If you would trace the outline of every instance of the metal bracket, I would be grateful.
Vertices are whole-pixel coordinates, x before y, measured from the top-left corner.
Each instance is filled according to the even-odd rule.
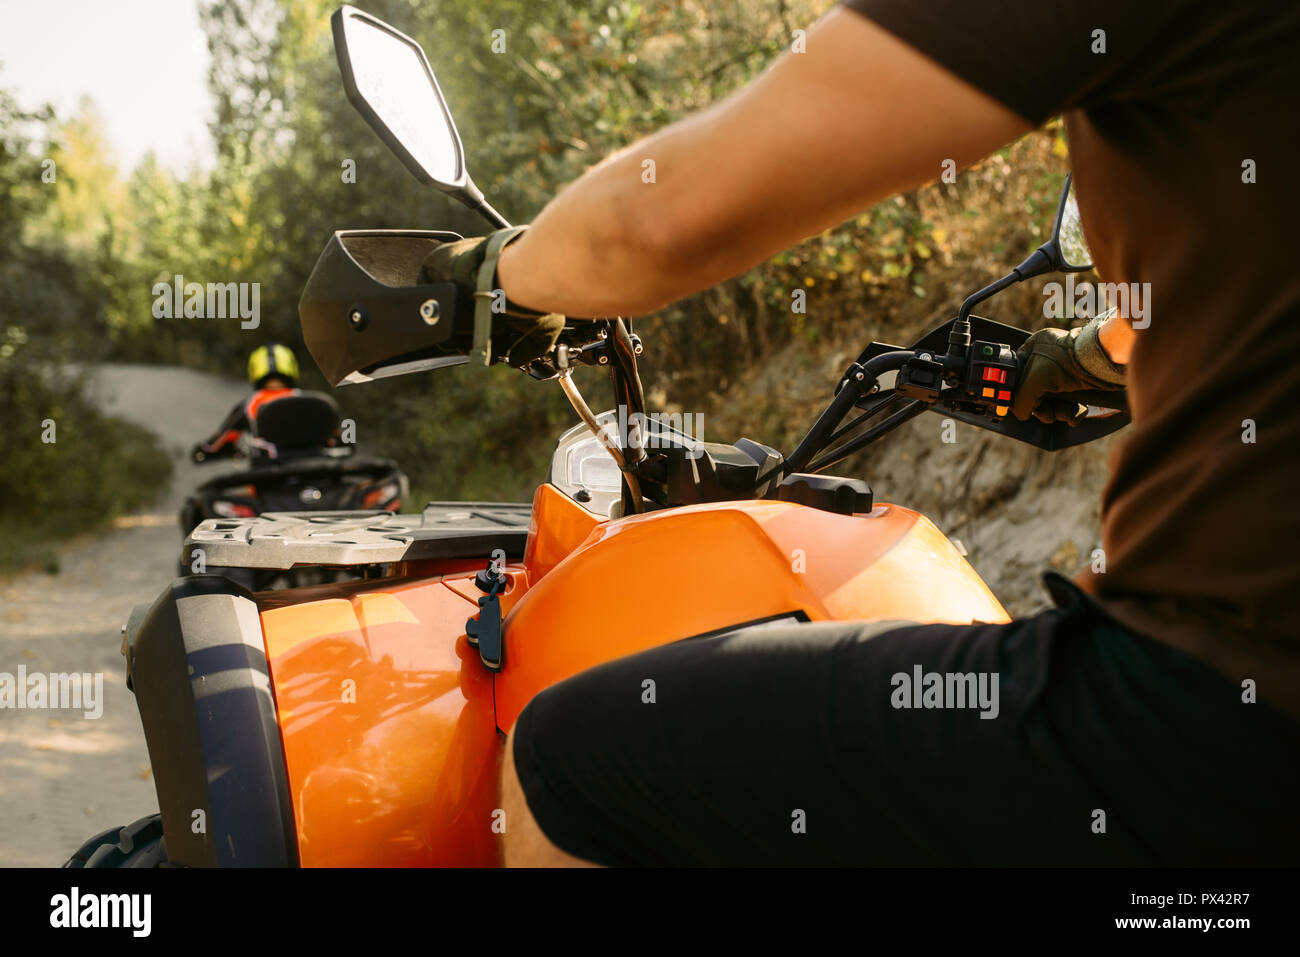
[[[504,664],[504,641],[500,603],[498,597],[508,583],[507,576],[498,570],[495,562],[489,562],[486,570],[478,572],[475,577],[475,585],[488,594],[476,600],[480,610],[478,617],[468,619],[466,623],[466,634],[468,642],[478,650],[483,664],[491,672],[499,672]]]

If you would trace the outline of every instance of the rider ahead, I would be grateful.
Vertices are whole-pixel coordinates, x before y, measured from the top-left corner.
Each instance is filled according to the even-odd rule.
[[[241,435],[248,433],[257,447],[256,425],[258,413],[268,404],[287,397],[300,394],[296,386],[299,375],[298,362],[292,350],[281,344],[269,344],[258,348],[250,355],[248,363],[248,378],[255,391],[252,396],[233,407],[214,434],[208,439],[195,445],[192,451],[192,457],[196,463],[212,456],[230,454]]]

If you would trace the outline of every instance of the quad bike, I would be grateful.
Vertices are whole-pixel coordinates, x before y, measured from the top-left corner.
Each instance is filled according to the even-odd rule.
[[[160,814],[96,837],[73,856],[69,866],[198,866],[491,865],[499,862],[498,766],[507,733],[528,701],[545,687],[597,664],[647,648],[773,621],[908,619],[926,622],[1007,622],[1007,613],[952,543],[924,515],[878,501],[860,478],[828,476],[825,471],[927,409],[1050,451],[1095,439],[1128,423],[1123,392],[1078,394],[1090,414],[1078,424],[1021,422],[1007,414],[1017,383],[1022,330],[971,315],[975,304],[1031,274],[1089,268],[1067,179],[1051,239],[1008,276],[968,297],[954,318],[906,348],[874,341],[845,369],[825,410],[789,455],[744,437],[730,444],[700,441],[669,420],[636,418],[646,410],[635,364],[642,345],[623,319],[570,322],[553,351],[521,371],[562,386],[583,421],[560,436],[546,477],[529,504],[432,503],[418,516],[369,511],[224,517],[201,522],[185,543],[223,566],[282,570],[304,565],[370,569],[365,580],[256,594],[212,574],[181,577],[130,617],[123,646],[156,780]],[[306,342],[332,384],[468,361],[439,351],[455,308],[455,286],[419,283],[418,267],[430,248],[455,234],[414,231],[343,231],[329,240],[300,304]],[[459,138],[423,52],[410,38],[351,7],[342,7],[333,18],[336,48],[349,97],[414,173],[503,224],[466,175]],[[594,416],[572,381],[579,363],[608,368],[619,409]],[[650,613],[627,614],[638,581],[663,584]]]
[[[209,462],[221,457],[245,457],[248,468],[219,475],[200,484],[185,502],[178,517],[183,536],[207,520],[359,509],[397,512],[408,492],[408,479],[391,460],[357,456],[355,446],[337,442],[340,422],[337,404],[326,394],[297,390],[263,406],[256,418],[253,433],[244,447],[231,442],[218,453],[205,453],[196,446],[193,456],[196,462]],[[323,568],[258,569],[195,563],[193,554],[186,554],[178,564],[179,575],[187,575],[199,570],[223,575],[254,591],[321,583],[349,577]]]

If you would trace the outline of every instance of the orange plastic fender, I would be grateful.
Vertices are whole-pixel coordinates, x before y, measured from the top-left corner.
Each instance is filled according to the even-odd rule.
[[[509,585],[499,598],[506,625],[506,667],[494,677],[463,634],[480,594],[468,569],[425,578],[356,582],[314,589],[308,602],[266,601],[261,618],[282,735],[301,864],[311,866],[489,865],[499,863],[498,774],[504,731],[536,692],[587,667],[649,647],[768,617],[799,614],[811,620],[904,619],[959,622],[1008,620],[1005,611],[949,541],[926,519],[907,509],[882,504],[866,515],[845,516],[783,502],[740,502],[699,505],[602,523],[545,485],[534,500],[534,520],[523,564],[507,566]]]
[[[492,865],[498,863],[498,837],[492,829],[501,741],[494,718],[492,677],[464,636],[464,623],[478,607],[439,578],[366,591],[263,611],[261,617],[282,734],[302,866]]]
[[[526,592],[506,618],[507,667],[496,678],[497,721],[503,730],[510,729],[525,704],[543,688],[596,664],[651,647],[756,620],[801,612],[810,620],[869,620],[902,619],[930,622],[1008,621],[1006,611],[942,532],[917,512],[891,505],[876,506],[869,514],[848,516],[785,502],[748,501],[698,505],[631,517],[597,526],[586,541]]]
[[[545,483],[539,486],[534,496],[529,534],[524,559],[531,581],[535,583],[583,543],[600,520],[551,485]]]

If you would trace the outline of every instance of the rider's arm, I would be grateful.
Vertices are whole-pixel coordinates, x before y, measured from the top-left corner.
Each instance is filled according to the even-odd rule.
[[[1129,320],[1115,315],[1103,321],[1098,332],[1098,338],[1102,347],[1113,362],[1119,365],[1127,365],[1136,335]]]
[[[883,199],[938,177],[948,159],[964,167],[1029,130],[1028,122],[858,13],[836,8],[809,31],[805,53],[786,52],[764,75],[721,103],[610,156],[563,191],[536,217],[529,232],[503,252],[496,275],[510,300],[535,309],[584,316],[632,315],[647,312],[742,272],[792,244],[844,220]]]
[[[240,402],[233,408],[213,435],[208,439],[198,444],[198,448],[207,455],[215,454],[235,442],[243,432],[250,430],[250,425],[247,415],[245,402]]]

